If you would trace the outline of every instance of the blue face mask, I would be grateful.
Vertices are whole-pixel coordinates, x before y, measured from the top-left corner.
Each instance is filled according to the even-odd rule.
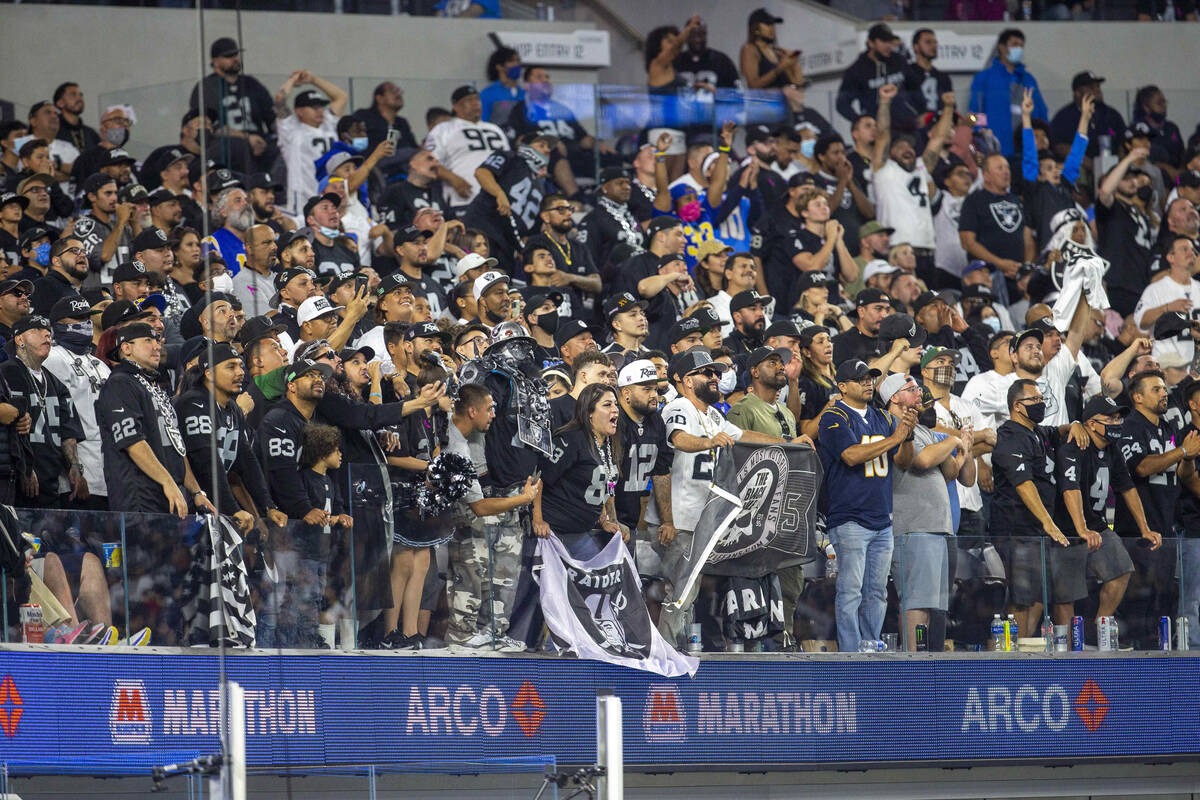
[[[368,137],[365,136],[361,137],[354,137],[351,141],[351,147],[360,152],[364,152],[368,146]]]
[[[523,68],[520,64],[511,66],[506,69],[506,74],[509,79],[515,81],[520,79],[521,73]]]
[[[319,232],[324,236],[331,239],[341,236],[341,231],[337,229],[323,226],[318,226]]]
[[[801,141],[801,154],[806,158],[810,159],[814,158],[816,141],[815,139]]]
[[[37,265],[45,267],[49,265],[49,261],[51,245],[50,243],[44,243],[37,246],[34,251],[34,261]]]
[[[1017,64],[1022,63],[1023,57],[1023,46],[1011,46],[1008,51],[1008,59],[1010,63]]]
[[[993,316],[994,317],[989,317],[982,320],[983,324],[990,328],[993,332],[998,333],[1000,329],[1001,322],[999,317]]]

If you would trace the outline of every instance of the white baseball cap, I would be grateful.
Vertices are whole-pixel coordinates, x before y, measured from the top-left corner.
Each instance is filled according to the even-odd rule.
[[[658,383],[659,379],[657,369],[652,361],[645,359],[638,359],[630,362],[621,369],[617,381],[618,388],[634,385],[639,385],[653,383]]]
[[[494,258],[489,258],[477,253],[469,253],[458,260],[453,270],[455,278],[459,279],[469,271],[481,267],[494,267],[498,265],[498,261]]]
[[[297,311],[297,324],[301,325],[307,322],[344,309],[344,306],[333,306],[325,296],[314,296],[303,301]]]
[[[494,284],[502,282],[507,283],[509,279],[505,273],[493,270],[484,273],[475,279],[473,286],[473,297],[477,302],[483,294]]]
[[[877,275],[884,274],[890,274],[899,271],[899,268],[892,265],[886,261],[881,259],[876,259],[867,263],[864,268],[863,277],[864,282]]]
[[[911,375],[904,373],[892,373],[881,382],[877,390],[880,398],[885,404],[890,402],[891,398],[900,390],[909,384],[915,382]]]

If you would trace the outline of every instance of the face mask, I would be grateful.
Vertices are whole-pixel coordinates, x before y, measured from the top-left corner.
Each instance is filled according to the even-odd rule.
[[[814,139],[801,141],[801,148],[800,146],[801,154],[806,158],[811,159],[814,157],[816,140]]]
[[[545,332],[549,334],[554,334],[558,328],[559,318],[557,311],[543,313],[538,316],[536,320],[536,325]]]
[[[85,322],[65,324],[61,323],[54,323],[52,330],[54,341],[68,350],[77,354],[82,354],[91,350],[93,343],[93,324],[90,320]]]
[[[117,147],[124,145],[128,137],[129,130],[123,127],[119,127],[105,130],[104,135],[107,142]]]
[[[522,65],[516,65],[506,68],[506,76],[511,80],[515,81],[520,79],[522,69]]]
[[[1166,119],[1166,114],[1157,112],[1147,112],[1147,118],[1157,125],[1161,125]]]
[[[725,371],[721,376],[719,380],[718,389],[722,394],[727,395],[733,392],[737,385],[737,376],[734,370],[730,369]]]
[[[48,266],[51,246],[50,243],[44,243],[37,246],[34,251],[34,263],[43,267]]]
[[[353,137],[350,144],[352,148],[359,152],[364,152],[368,146],[368,137],[364,136],[360,137]]]
[[[682,206],[679,210],[678,214],[679,218],[685,222],[692,223],[699,221],[701,217],[701,206],[699,202],[694,200]]]
[[[1030,421],[1036,424],[1042,423],[1045,417],[1046,407],[1045,401],[1036,403],[1025,405],[1025,411]]]
[[[1023,58],[1023,46],[1014,46],[1009,48],[1008,55],[1008,59],[1010,63],[1017,64],[1021,63]]]
[[[1138,198],[1144,201],[1150,201],[1153,195],[1153,186],[1145,185],[1137,187],[1136,194]]]
[[[773,36],[768,36],[764,34],[760,34],[759,39],[767,44],[772,45],[776,42],[776,38]]]
[[[955,367],[951,365],[938,366],[931,370],[931,378],[934,383],[943,386],[948,386],[954,384],[955,372]]]
[[[982,320],[982,323],[992,330],[994,332],[999,332],[1001,328],[1001,323],[999,317],[990,317]]]
[[[339,237],[341,234],[340,230],[323,226],[318,226],[318,229],[321,234],[326,237],[332,239]]]
[[[227,273],[223,273],[218,275],[212,276],[211,281],[211,287],[213,292],[219,292],[232,295],[233,291],[233,282],[231,276]]]

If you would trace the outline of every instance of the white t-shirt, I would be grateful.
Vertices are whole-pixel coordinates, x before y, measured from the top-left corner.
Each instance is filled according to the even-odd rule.
[[[1182,299],[1189,300],[1193,312],[1200,311],[1200,282],[1195,279],[1189,279],[1188,284],[1179,284],[1168,275],[1148,285],[1144,290],[1137,304],[1133,313],[1135,323],[1144,332],[1148,332],[1150,328],[1142,324],[1142,318],[1146,311]]]
[[[104,473],[100,437],[95,408],[101,386],[107,380],[111,371],[107,364],[95,357],[77,355],[58,345],[54,345],[42,367],[65,384],[79,417],[85,436],[77,442],[77,452],[89,490],[94,495],[107,497],[108,493]]]
[[[463,179],[473,187],[469,198],[461,198],[448,184],[445,188],[446,203],[453,207],[465,206],[478,194],[480,188],[474,174],[476,170],[488,156],[497,151],[506,151],[510,149],[507,137],[499,126],[483,121],[472,123],[460,118],[452,118],[436,125],[428,134],[424,144],[425,149],[431,150],[443,166]]]
[[[287,167],[287,211],[294,216],[299,216],[306,201],[319,193],[319,185],[315,175],[315,161],[328,152],[336,138],[337,117],[326,107],[320,127],[314,127],[303,123],[293,113],[278,121],[276,125],[278,145]]]
[[[1008,388],[1016,378],[1014,374],[1001,375],[994,370],[988,370],[972,377],[965,386],[961,397],[963,401],[974,406],[978,413],[977,428],[989,428],[996,429],[1009,418],[1006,395]]]
[[[727,337],[732,333],[734,326],[731,317],[730,305],[732,297],[723,289],[711,297],[707,298],[721,323],[722,337]]]
[[[944,191],[939,194],[936,204],[939,208],[933,219],[936,245],[935,260],[936,267],[957,277],[961,277],[962,271],[969,262],[968,255],[962,246],[959,236],[959,219],[965,197],[957,198]]]
[[[938,424],[950,428],[956,427],[952,416],[957,416],[960,425],[969,420],[974,431],[979,431],[987,427],[983,422],[983,417],[975,405],[955,395],[951,394],[949,398],[950,402],[949,410],[939,402],[934,404]],[[966,510],[979,511],[982,507],[981,495],[977,483],[969,487],[965,486],[960,482],[956,481],[956,485],[959,496],[960,507]]]
[[[895,243],[907,243],[917,248],[933,249],[936,245],[936,240],[928,188],[930,177],[923,160],[918,156],[913,172],[909,172],[890,158],[872,177],[877,208],[876,218],[883,226],[895,228],[890,240]]]
[[[706,502],[712,480],[715,453],[711,450],[690,453],[675,449],[671,476],[672,503],[674,524],[680,530],[693,530]],[[666,427],[666,440],[670,441],[674,432],[679,431],[698,437],[711,437],[724,431],[735,440],[741,439],[743,430],[727,421],[715,408],[709,406],[703,416],[690,400],[679,396],[660,411]]]

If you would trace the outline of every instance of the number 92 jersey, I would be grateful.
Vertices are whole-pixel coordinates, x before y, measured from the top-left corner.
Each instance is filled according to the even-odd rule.
[[[671,473],[673,520],[676,529],[693,531],[707,500],[713,476],[715,449],[690,453],[675,449]],[[671,443],[677,430],[694,436],[707,438],[723,431],[736,441],[741,438],[742,430],[728,421],[714,408],[709,406],[703,415],[691,401],[683,397],[678,397],[660,410],[665,425],[667,441]]]
[[[455,207],[466,205],[479,194],[480,188],[474,176],[475,171],[493,152],[510,150],[508,140],[501,128],[495,124],[481,121],[473,123],[460,118],[453,118],[437,125],[428,134],[424,144],[425,149],[431,150],[443,166],[468,182],[473,189],[469,198],[463,198],[446,185],[446,199],[448,204]]]
[[[818,447],[825,471],[823,498],[829,528],[851,521],[871,530],[880,530],[891,525],[893,489],[891,469],[895,448],[861,464],[849,466],[842,459],[842,452],[852,446],[874,442],[887,438],[894,432],[897,422],[891,414],[869,405],[863,414],[839,401],[818,417],[819,425]]]

